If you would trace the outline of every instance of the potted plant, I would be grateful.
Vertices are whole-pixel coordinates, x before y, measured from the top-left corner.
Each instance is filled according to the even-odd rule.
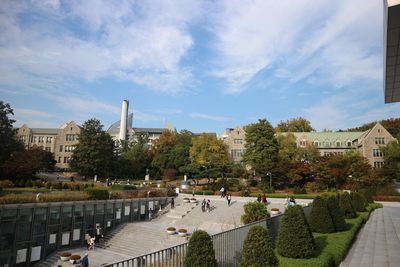
[[[81,257],[80,255],[74,255],[70,256],[70,259],[69,259],[72,264],[75,262],[73,261],[78,261],[82,258]]]
[[[179,229],[178,231],[178,235],[180,236],[184,236],[183,237],[187,235],[187,230],[185,229]]]
[[[277,215],[281,213],[279,209],[277,208],[271,208],[271,215]]]
[[[197,203],[197,199],[195,198],[191,198],[190,201],[190,203]]]
[[[189,203],[190,201],[190,199],[188,198],[183,198],[183,202],[185,203]]]
[[[170,235],[172,235],[176,233],[176,228],[172,227],[168,227],[167,229],[167,233]]]
[[[72,254],[69,252],[64,252],[60,254],[60,259],[63,261],[68,261],[70,258]]]

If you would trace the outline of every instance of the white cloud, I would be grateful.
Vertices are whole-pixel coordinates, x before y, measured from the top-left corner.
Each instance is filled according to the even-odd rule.
[[[228,117],[218,116],[212,115],[201,113],[190,113],[189,116],[193,118],[197,118],[209,120],[215,121],[219,122],[232,120],[232,118]]]
[[[169,93],[178,93],[186,89],[185,84],[193,79],[189,68],[183,65],[182,60],[194,44],[189,28],[202,14],[201,1],[175,1],[167,3],[163,1],[145,1],[141,2],[124,0],[118,1],[68,1],[60,5],[58,1],[38,1],[32,4],[20,4],[17,9],[14,2],[4,2],[0,7],[0,28],[2,35],[0,42],[0,68],[7,67],[13,71],[11,75],[27,79],[31,77],[59,77],[65,79],[77,79],[92,81],[111,76],[130,81],[147,87],[153,90]],[[39,14],[39,19],[26,18],[29,22],[21,23],[21,15],[29,9]],[[0,82],[9,81],[7,77],[2,76]]]
[[[249,82],[260,72],[267,69],[272,69],[275,76],[294,82],[304,80],[315,83],[327,83],[338,87],[356,83],[361,80],[375,81],[375,86],[382,76],[381,43],[381,30],[382,12],[377,12],[381,7],[382,3],[378,1],[327,1],[273,1],[257,0],[244,2],[240,1],[224,0],[213,12],[212,19],[209,23],[210,30],[215,35],[214,46],[218,58],[214,61],[212,74],[225,80],[228,84],[224,92],[231,93],[237,93],[246,89]]]

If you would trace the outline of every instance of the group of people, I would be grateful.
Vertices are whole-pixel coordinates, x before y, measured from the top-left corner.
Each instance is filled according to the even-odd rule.
[[[269,203],[267,200],[265,193],[261,194],[263,195],[258,195],[257,200],[259,203],[260,201],[265,208]]]
[[[226,198],[228,203],[228,206],[230,206],[231,202],[231,197],[232,199],[231,193],[228,193],[226,189],[223,187],[222,186],[220,190],[221,194],[221,198]]]
[[[210,212],[211,210],[211,203],[209,199],[207,201],[204,199],[203,199],[201,208],[202,210],[202,212],[207,212],[205,211]]]
[[[100,241],[103,236],[103,231],[100,225],[96,225],[96,227],[93,232],[93,229],[88,230],[88,234],[86,239],[87,245],[87,250],[94,250],[95,244],[100,242]]]

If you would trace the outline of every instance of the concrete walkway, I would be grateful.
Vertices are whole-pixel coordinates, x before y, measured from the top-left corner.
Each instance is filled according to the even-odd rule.
[[[191,195],[181,194],[175,199],[175,210],[171,211],[167,208],[167,213],[150,221],[127,223],[122,225],[105,237],[105,243],[93,251],[89,251],[89,258],[90,266],[102,266],[103,264],[110,263],[146,254],[186,242],[187,239],[176,234],[171,236],[166,233],[166,229],[171,226],[177,229],[184,228],[190,233],[198,229],[206,230],[209,234],[214,234],[241,226],[240,217],[243,213],[243,205],[250,201],[255,201],[256,198],[232,197],[231,206],[228,206],[226,199],[216,196],[194,196],[200,202],[204,199],[210,199],[213,208],[211,212],[201,212],[201,204],[191,204],[182,202],[184,197],[192,197]],[[271,203],[267,209],[278,208],[283,212],[284,210],[285,199],[268,199]],[[58,259],[58,254],[34,266],[42,267],[49,266],[55,266]],[[85,248],[69,250],[72,254],[82,255],[87,252]],[[296,200],[300,204],[307,204],[313,200]],[[71,266],[70,262],[65,262],[63,266]],[[176,215],[184,214],[184,216],[171,216],[169,215]]]
[[[345,259],[340,265],[340,267],[356,267],[360,266],[365,267],[371,267],[375,266],[380,267],[389,267],[400,266],[400,203],[390,202],[382,202],[385,208],[376,210],[371,214],[370,218],[360,231],[348,254]]]

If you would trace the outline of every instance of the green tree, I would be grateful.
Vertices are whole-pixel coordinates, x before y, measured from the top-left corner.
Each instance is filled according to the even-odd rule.
[[[319,196],[317,196],[313,201],[312,208],[309,221],[312,231],[320,233],[331,233],[335,231],[334,223],[333,223],[328,207],[326,199]]]
[[[259,202],[253,201],[255,202],[249,202],[244,205],[244,213],[241,217],[241,219],[242,223],[246,224],[268,218],[270,217],[270,215],[265,207]]]
[[[278,261],[275,255],[272,243],[272,239],[269,234],[267,230],[261,226],[257,225],[251,227],[247,236],[244,242],[241,256],[240,267],[253,267],[276,266]]]
[[[190,160],[195,163],[199,166],[201,166],[206,170],[217,169],[221,172],[224,165],[228,164],[229,160],[226,148],[222,140],[218,140],[215,135],[203,133],[199,136],[192,139],[192,145],[190,149]]]
[[[276,243],[277,252],[281,255],[285,257],[294,258],[309,258],[314,255],[315,247],[315,242],[311,231],[301,206],[296,205],[288,208],[285,212],[279,226],[278,235]]]
[[[390,142],[390,143],[383,147],[381,149],[383,153],[385,163],[382,169],[382,173],[386,178],[389,181],[393,179],[400,181],[400,143],[396,142]]]
[[[274,130],[270,123],[265,119],[260,119],[257,123],[251,124],[245,127],[245,137],[246,141],[245,148],[246,150],[243,157],[243,162],[253,167],[258,176],[259,174],[265,181],[269,172],[271,172],[275,169],[278,159],[279,149],[279,145],[275,136]]]
[[[210,267],[217,267],[217,262],[215,258],[215,252],[213,248],[213,244],[211,238],[208,233],[202,230],[194,231],[189,240],[187,251],[185,256],[184,267],[201,267],[205,266]]]
[[[8,103],[4,103],[3,101],[0,101],[0,178],[4,176],[3,168],[2,166],[5,161],[9,159],[12,153],[18,151],[22,151],[24,148],[23,144],[17,140],[16,135],[17,129],[12,128],[15,121],[10,118],[10,116],[14,115],[13,110]]]
[[[327,201],[328,209],[335,227],[335,231],[343,231],[347,229],[346,223],[345,221],[344,214],[339,204],[339,198],[335,196],[330,196],[326,199]]]
[[[312,127],[310,121],[304,118],[300,117],[296,118],[293,118],[286,121],[280,121],[275,129],[279,132],[307,132],[316,131]]]
[[[40,171],[49,171],[53,170],[56,163],[53,153],[44,150],[40,148],[34,148],[32,149],[14,152],[10,157],[3,165],[4,171],[6,175],[10,178],[15,179],[27,180],[33,178],[36,173]]]
[[[122,167],[125,167],[124,173],[130,177],[143,178],[146,174],[146,170],[150,165],[152,159],[148,147],[148,142],[149,138],[147,133],[137,133],[135,140],[131,141],[127,147],[125,153],[124,151],[120,160]]]
[[[73,152],[72,159],[70,166],[73,170],[77,171],[83,175],[92,176],[97,175],[102,176],[111,175],[112,167],[116,159],[115,154],[115,145],[110,135],[103,130],[103,126],[99,120],[93,118],[88,120],[82,125],[80,133],[78,136],[79,142]]]
[[[366,201],[365,197],[361,194],[357,192],[352,192],[351,197],[352,202],[352,206],[353,206],[355,211],[357,212],[361,212],[365,211],[365,208],[367,204]]]
[[[356,217],[356,213],[352,204],[351,197],[349,193],[345,192],[340,195],[340,207],[342,210],[345,216],[345,218],[352,218]]]

